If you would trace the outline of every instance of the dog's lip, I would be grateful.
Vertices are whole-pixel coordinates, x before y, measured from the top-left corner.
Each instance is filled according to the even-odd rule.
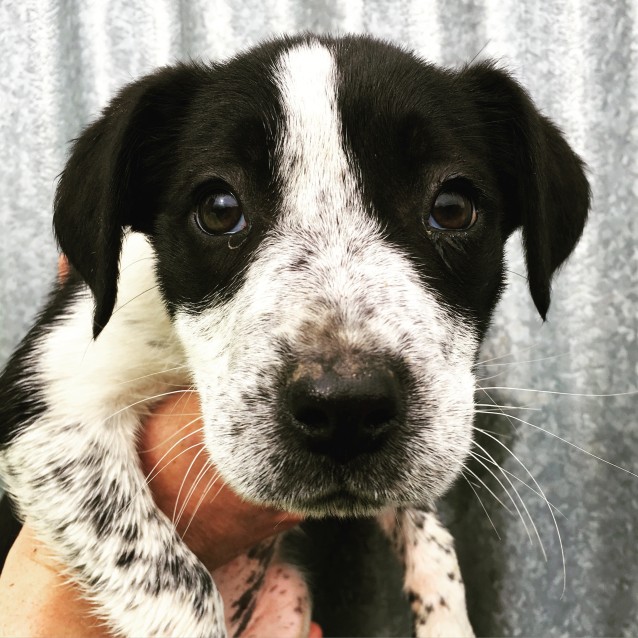
[[[326,490],[305,499],[303,505],[308,508],[319,508],[339,506],[344,507],[381,509],[388,506],[388,501],[376,495],[365,493],[342,486],[331,489]]]

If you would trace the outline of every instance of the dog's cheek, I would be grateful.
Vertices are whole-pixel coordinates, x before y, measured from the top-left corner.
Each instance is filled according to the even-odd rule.
[[[181,311],[176,314],[175,325],[180,339],[184,345],[188,360],[201,401],[204,427],[204,437],[211,460],[227,481],[244,495],[246,490],[238,478],[242,476],[250,476],[256,457],[254,448],[259,447],[259,442],[267,443],[269,434],[262,424],[272,422],[274,416],[269,413],[267,402],[254,401],[257,393],[255,370],[262,368],[273,355],[265,346],[262,330],[251,330],[252,319],[249,312],[236,313],[231,304],[227,303],[206,309],[198,314]]]
[[[462,357],[456,352],[456,362],[449,367],[431,373],[429,381],[416,391],[411,411],[412,429],[414,433],[411,474],[421,478],[414,481],[415,490],[426,483],[428,496],[440,497],[448,488],[462,469],[471,448],[472,441],[474,410],[473,402],[475,383],[475,378],[472,372],[472,357]],[[468,335],[466,346],[469,355],[472,338]]]

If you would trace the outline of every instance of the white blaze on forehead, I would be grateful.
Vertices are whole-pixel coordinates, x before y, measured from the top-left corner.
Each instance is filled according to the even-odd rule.
[[[363,210],[356,182],[344,144],[342,124],[337,102],[338,71],[332,52],[318,42],[303,43],[286,51],[281,55],[275,67],[275,81],[279,89],[285,120],[278,147],[279,174],[283,185],[283,200],[284,216],[307,221],[330,211],[339,216],[346,208]]]

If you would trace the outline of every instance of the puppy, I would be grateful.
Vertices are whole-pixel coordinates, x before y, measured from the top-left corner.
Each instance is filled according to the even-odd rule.
[[[206,452],[227,483],[248,500],[313,517],[375,516],[401,559],[417,636],[470,634],[463,589],[450,536],[435,519],[434,504],[460,472],[472,444],[474,362],[504,283],[503,246],[514,230],[521,227],[531,296],[543,319],[549,307],[551,276],[573,249],[584,227],[590,195],[581,161],[512,77],[486,63],[453,72],[440,70],[399,48],[365,37],[332,38],[307,36],[268,42],[223,64],[169,66],[126,87],[76,142],[56,191],[54,226],[60,246],[72,265],[72,275],[55,289],[39,319],[8,364],[0,386],[0,468],[15,507],[66,565],[112,629],[125,635],[225,636],[222,605],[213,581],[154,503],[137,462],[135,436],[155,397],[179,384],[193,384],[201,396]]]

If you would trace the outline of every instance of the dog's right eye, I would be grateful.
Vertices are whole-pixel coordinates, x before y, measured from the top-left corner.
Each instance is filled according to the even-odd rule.
[[[216,190],[201,200],[195,211],[195,219],[200,229],[204,232],[211,235],[234,234],[246,228],[247,224],[240,203],[232,192],[225,190]]]

